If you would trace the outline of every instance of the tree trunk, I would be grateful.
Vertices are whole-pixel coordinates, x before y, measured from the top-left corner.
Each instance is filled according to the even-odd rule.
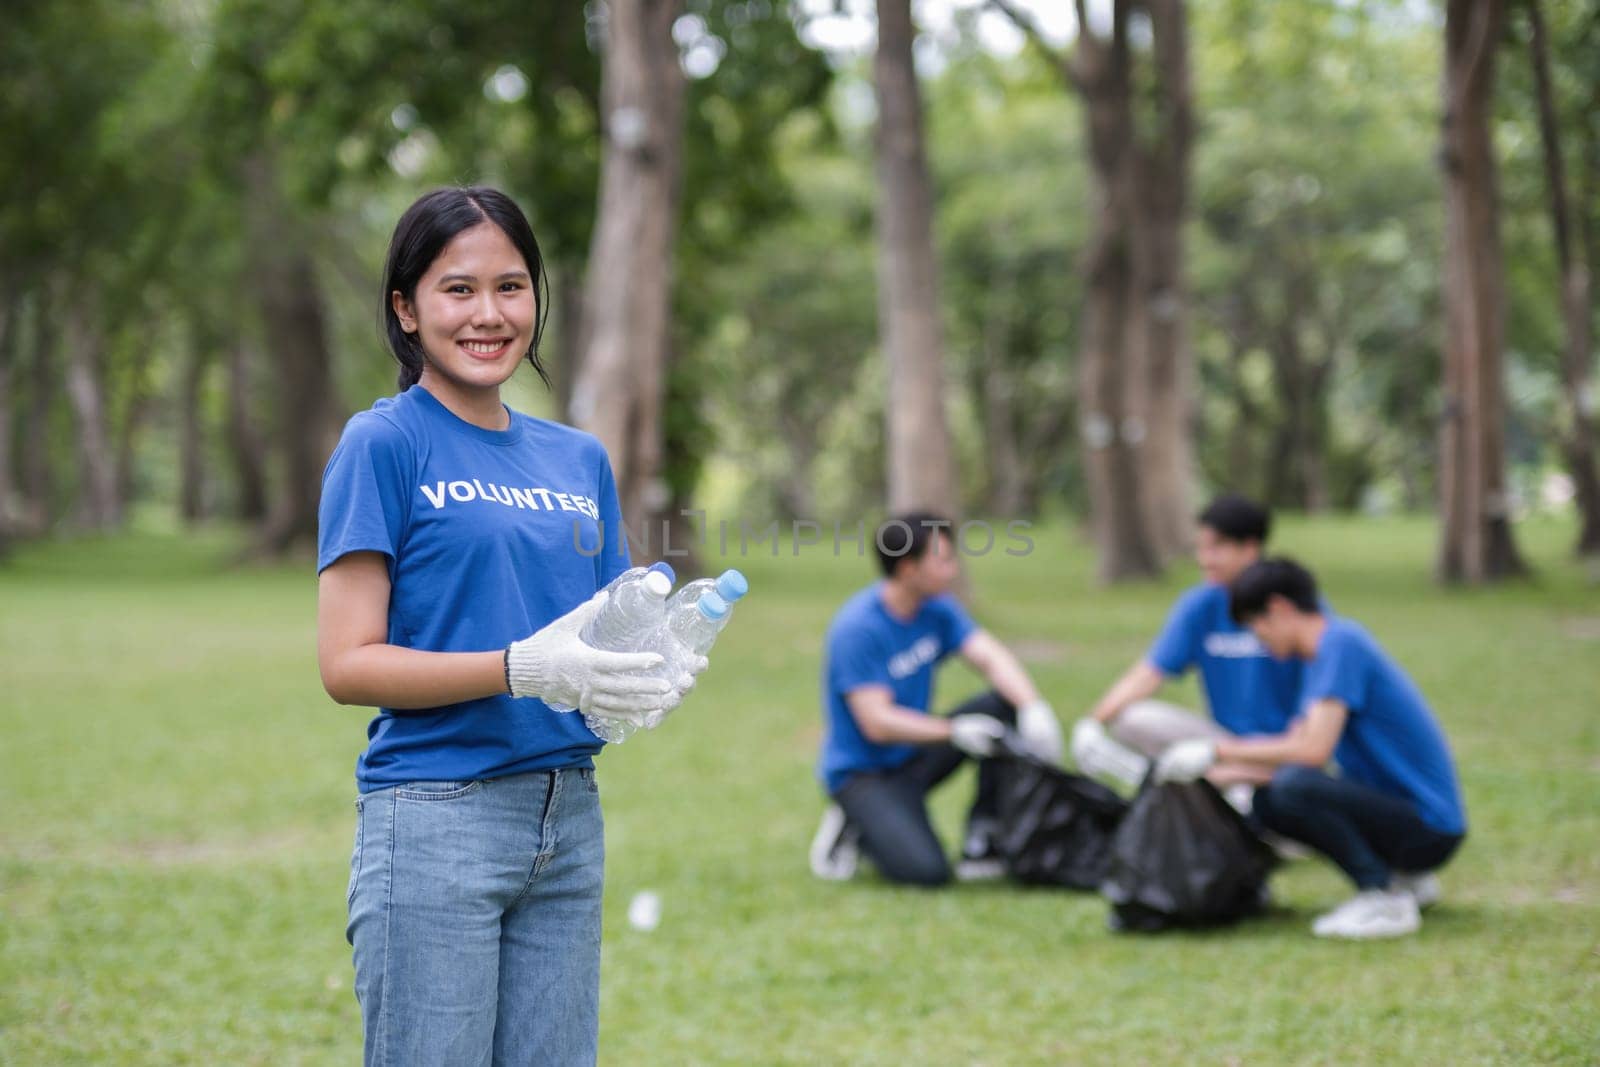
[[[32,305],[32,328],[28,350],[27,399],[22,408],[22,447],[21,468],[23,483],[24,513],[21,520],[28,535],[39,536],[50,530],[55,517],[55,482],[51,448],[51,416],[56,395],[56,382],[53,341],[55,336],[50,324],[50,305],[47,286],[36,292]]]
[[[1073,57],[1074,80],[1083,96],[1091,160],[1093,233],[1083,262],[1086,288],[1083,349],[1080,355],[1078,401],[1091,509],[1091,525],[1098,550],[1098,576],[1108,582],[1160,574],[1159,546],[1150,531],[1143,484],[1147,467],[1140,454],[1147,436],[1143,398],[1145,322],[1140,306],[1144,295],[1138,286],[1134,202],[1138,165],[1135,153],[1126,3],[1116,3],[1110,40],[1095,37],[1080,6],[1080,33]]]
[[[276,443],[281,473],[277,494],[257,547],[268,554],[280,554],[315,541],[321,474],[331,449],[335,404],[333,395],[332,362],[316,270],[282,195],[273,162],[260,152],[245,163],[245,177],[250,193],[250,212],[252,268],[266,347],[276,384]]]
[[[1445,335],[1444,369],[1445,403],[1441,433],[1440,483],[1442,531],[1437,571],[1441,581],[1479,583],[1526,572],[1513,540],[1505,473],[1503,353],[1505,290],[1499,228],[1497,175],[1490,126],[1495,51],[1505,19],[1504,0],[1448,0],[1445,31],[1443,165],[1446,214],[1444,281]]]
[[[571,418],[571,405],[575,379],[579,372],[584,349],[583,324],[584,290],[582,264],[578,262],[563,262],[556,267],[553,282],[553,313],[550,328],[554,333],[553,357],[551,370],[554,383],[556,409],[564,417]]]
[[[1185,550],[1191,535],[1193,372],[1188,340],[1182,239],[1193,128],[1186,17],[1182,0],[1114,0],[1110,36],[1095,33],[1085,0],[1076,0],[1077,38],[1070,55],[1055,57],[1066,82],[1083,100],[1091,163],[1092,238],[1084,256],[1085,322],[1078,371],[1078,407],[1100,579],[1108,581],[1160,574],[1163,555]],[[1138,79],[1155,119],[1153,129],[1139,129],[1129,23],[1136,8],[1148,16],[1153,55],[1151,77]],[[1036,23],[1008,0],[989,0],[1046,52],[1050,51]]]
[[[644,536],[634,544],[639,559],[659,552],[659,530],[670,506],[670,492],[661,478],[662,410],[670,337],[670,309],[682,157],[682,114],[685,85],[671,28],[682,10],[681,0],[614,0],[608,5],[602,75],[604,141],[597,215],[583,294],[582,355],[572,389],[569,415],[576,424],[598,436],[610,455],[626,523]]]
[[[1590,376],[1591,318],[1589,265],[1584,210],[1573,211],[1568,201],[1566,175],[1549,68],[1547,37],[1539,0],[1528,0],[1527,9],[1532,30],[1530,48],[1535,77],[1550,212],[1560,275],[1560,292],[1564,334],[1562,366],[1567,405],[1567,425],[1562,443],[1575,489],[1581,524],[1576,551],[1579,556],[1600,554],[1600,476],[1596,469],[1594,415]]]
[[[14,476],[15,464],[13,453],[13,425],[14,391],[19,314],[21,310],[21,297],[15,284],[8,275],[0,279],[0,337],[0,556],[16,531],[12,504],[16,483]]]
[[[958,504],[944,397],[945,375],[936,260],[932,228],[932,192],[926,159],[920,97],[912,55],[914,33],[909,0],[878,0],[878,41],[874,63],[874,83],[879,117],[875,134],[877,183],[878,277],[878,321],[887,367],[887,471],[889,511],[930,510],[955,518]]]
[[[1163,559],[1187,554],[1192,542],[1193,424],[1194,369],[1188,334],[1188,294],[1184,271],[1183,225],[1187,214],[1191,148],[1194,124],[1184,0],[1144,0],[1152,27],[1155,128],[1134,136],[1139,162],[1138,206],[1134,218],[1141,241],[1139,314],[1144,318],[1146,438],[1140,453],[1142,468],[1141,487],[1151,540]]]
[[[76,427],[75,440],[80,473],[78,521],[86,530],[109,531],[120,522],[122,511],[118,482],[116,456],[112,446],[104,387],[104,338],[98,318],[98,301],[90,297],[74,300],[73,312],[65,324],[66,360],[66,388]]]
[[[238,497],[234,511],[236,518],[249,523],[259,523],[265,521],[268,511],[266,476],[266,446],[256,426],[256,415],[250,402],[254,395],[250,373],[252,349],[241,339],[236,339],[227,347],[227,416],[225,420],[225,439],[233,467]]]
[[[149,347],[141,346],[133,352],[133,364],[128,374],[126,387],[121,390],[126,398],[122,417],[115,432],[115,461],[118,498],[124,511],[129,503],[135,500],[138,441],[151,409],[152,397],[147,386],[147,372],[151,357]]]
[[[13,418],[20,314],[22,309],[22,299],[15,285],[7,278],[0,281],[5,290],[0,295],[0,529],[10,529],[12,495],[15,489],[13,448]]]
[[[216,345],[200,327],[191,327],[188,347],[183,366],[178,399],[179,441],[179,516],[185,523],[192,524],[206,517],[207,508],[206,469],[204,459],[204,422],[202,412],[205,379]]]

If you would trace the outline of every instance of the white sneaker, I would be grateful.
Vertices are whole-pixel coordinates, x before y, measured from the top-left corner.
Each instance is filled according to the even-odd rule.
[[[1415,900],[1419,909],[1426,909],[1439,902],[1442,894],[1442,889],[1438,877],[1432,872],[1404,873],[1396,872],[1391,876],[1390,889],[1409,892]]]
[[[1397,937],[1416,933],[1420,928],[1420,914],[1416,899],[1408,892],[1401,890],[1374,890],[1361,892],[1337,908],[1317,918],[1312,925],[1312,933],[1317,937],[1348,939],[1372,939]]]
[[[854,876],[859,862],[859,830],[849,823],[841,807],[831,803],[824,812],[809,849],[809,863],[812,874],[820,879],[832,881],[848,880]]]
[[[994,827],[987,822],[969,828],[962,852],[954,871],[957,881],[972,882],[997,880],[1004,877],[1006,873],[1004,858],[996,843]]]

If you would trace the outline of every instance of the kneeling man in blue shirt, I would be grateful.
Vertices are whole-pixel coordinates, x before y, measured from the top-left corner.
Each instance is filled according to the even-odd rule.
[[[832,800],[810,848],[811,869],[821,879],[844,879],[854,874],[858,855],[863,851],[888,881],[936,887],[950,881],[953,873],[927,814],[925,795],[969,758],[979,761],[977,795],[969,813],[962,860],[953,874],[966,880],[1003,874],[993,839],[998,793],[996,770],[987,760],[1008,726],[1015,725],[1023,743],[1043,759],[1059,759],[1062,741],[1059,723],[1016,657],[993,636],[978,627],[949,590],[960,572],[948,519],[917,512],[888,520],[877,533],[876,544],[884,579],[858,592],[838,611],[827,634],[822,680],[824,733],[817,773]],[[935,666],[955,651],[987,680],[994,690],[968,701],[944,716],[931,715]]]
[[[1232,616],[1251,630],[1275,657],[1304,662],[1300,712],[1281,735],[1214,740],[1184,740],[1173,745],[1156,761],[1159,780],[1190,780],[1204,775],[1219,784],[1271,771],[1270,782],[1254,792],[1253,815],[1266,829],[1304,843],[1328,856],[1356,885],[1358,895],[1312,923],[1316,936],[1357,939],[1402,936],[1420,929],[1420,909],[1439,898],[1435,871],[1449,859],[1465,837],[1467,825],[1453,757],[1441,728],[1416,686],[1363,627],[1347,619],[1323,614],[1312,574],[1291,559],[1266,559],[1247,568],[1229,587]],[[1333,778],[1321,769],[1332,756],[1341,774]]]

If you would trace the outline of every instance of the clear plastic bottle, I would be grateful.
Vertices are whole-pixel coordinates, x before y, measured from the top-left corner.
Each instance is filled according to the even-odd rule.
[[[592,648],[609,651],[634,651],[641,641],[660,627],[663,620],[665,603],[671,591],[671,579],[661,570],[649,569],[635,579],[615,586],[601,609],[585,626],[580,634],[581,639]]]
[[[734,569],[728,569],[716,578],[702,578],[686,583],[673,596],[668,609],[670,613],[678,603],[696,601],[708,592],[716,591],[730,607],[748,592],[748,583],[742,573]]]
[[[671,667],[683,659],[685,651],[703,656],[708,654],[718,635],[728,622],[731,609],[725,599],[713,589],[693,600],[680,601],[667,607],[664,629],[665,639],[659,642],[656,648],[668,662],[663,667]]]
[[[665,622],[651,646],[663,656],[663,664],[650,673],[674,683],[684,671],[683,661],[690,655],[706,656],[730,618],[731,607],[714,588],[693,599],[681,599],[676,596],[668,603]],[[674,708],[667,707],[648,716],[645,725],[653,730]]]
[[[610,651],[632,651],[641,647],[663,625],[665,604],[674,575],[669,565],[661,562],[649,568],[635,567],[621,574],[606,587],[609,597],[601,609],[582,629],[580,639],[593,648]],[[577,710],[567,705],[549,702],[548,706],[559,713]],[[597,734],[601,732],[587,714],[584,719]]]
[[[648,567],[633,567],[621,573],[605,586],[603,591],[611,592],[621,585],[636,580],[649,571],[657,571],[666,575],[670,583],[676,583],[676,575],[670,564],[663,561],[652,564]]]

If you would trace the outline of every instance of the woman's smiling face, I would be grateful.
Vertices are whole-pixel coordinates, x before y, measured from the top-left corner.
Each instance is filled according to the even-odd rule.
[[[397,292],[390,297],[403,329],[417,337],[427,358],[420,382],[448,405],[448,396],[467,401],[497,392],[532,346],[538,313],[537,300],[527,262],[505,233],[488,220],[456,234],[419,281],[412,301]]]

